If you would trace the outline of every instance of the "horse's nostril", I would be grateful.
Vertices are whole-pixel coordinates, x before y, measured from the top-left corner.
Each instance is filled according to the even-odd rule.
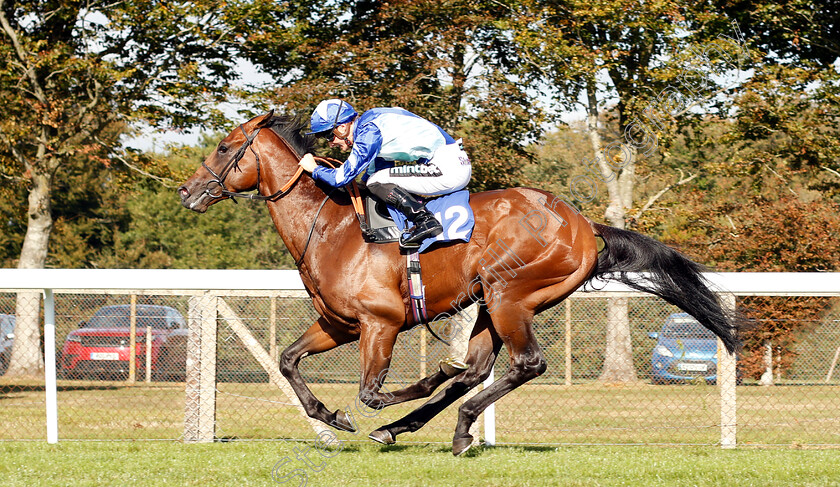
[[[189,191],[186,187],[182,186],[177,190],[181,198],[184,199],[190,196],[190,192]]]

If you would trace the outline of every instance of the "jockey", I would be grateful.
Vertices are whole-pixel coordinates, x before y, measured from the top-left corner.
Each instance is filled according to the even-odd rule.
[[[306,154],[299,163],[302,168],[312,173],[313,178],[336,188],[347,184],[361,174],[371,194],[403,213],[414,226],[407,237],[401,238],[400,244],[405,247],[418,246],[424,239],[442,234],[442,226],[415,196],[439,196],[460,190],[467,186],[471,176],[471,163],[460,141],[454,139],[438,126],[402,108],[374,108],[359,115],[350,104],[338,99],[321,101],[311,116],[311,134],[327,138],[330,146],[351,152],[346,162],[336,169],[318,166],[312,154]],[[408,165],[394,166],[396,161],[412,163]]]

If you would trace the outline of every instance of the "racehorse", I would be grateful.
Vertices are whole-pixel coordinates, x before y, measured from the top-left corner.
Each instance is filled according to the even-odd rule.
[[[468,429],[486,407],[546,370],[546,363],[533,329],[534,316],[560,302],[582,285],[596,278],[616,279],[635,289],[653,293],[689,313],[720,338],[730,353],[738,348],[738,321],[724,308],[701,275],[703,267],[667,246],[641,234],[596,223],[583,216],[571,205],[546,192],[524,187],[470,194],[476,223],[469,243],[440,243],[420,255],[429,315],[454,314],[476,300],[480,304],[465,361],[468,367],[436,396],[400,420],[372,431],[369,437],[384,444],[394,443],[398,434],[416,430],[488,377],[503,344],[510,355],[509,367],[501,377],[460,406],[453,442],[453,454],[460,455],[473,443]],[[297,367],[301,359],[359,339],[361,362],[360,399],[366,406],[378,408],[431,395],[437,387],[451,379],[443,369],[397,392],[381,392],[398,333],[417,325],[408,309],[408,288],[404,258],[397,243],[373,245],[364,240],[349,196],[301,175],[298,163],[302,154],[313,152],[314,138],[300,134],[303,124],[293,117],[274,115],[273,111],[242,124],[224,138],[189,179],[177,189],[184,207],[203,213],[214,203],[237,197],[265,200],[277,231],[296,262],[302,280],[320,318],[281,354],[280,367],[309,416],[341,430],[356,431],[344,411],[330,412],[304,383]],[[605,248],[598,252],[597,237],[603,240]]]

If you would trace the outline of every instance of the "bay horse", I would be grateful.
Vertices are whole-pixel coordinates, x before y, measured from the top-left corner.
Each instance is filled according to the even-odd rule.
[[[561,302],[579,287],[596,278],[611,278],[660,297],[689,313],[721,339],[731,353],[738,347],[738,323],[722,305],[701,275],[703,267],[667,246],[641,234],[595,223],[555,196],[537,189],[515,188],[470,194],[476,223],[469,243],[440,243],[420,255],[429,316],[455,313],[477,300],[480,304],[465,360],[469,368],[454,376],[453,381],[436,396],[400,420],[372,431],[369,437],[384,444],[394,443],[398,434],[416,430],[488,377],[502,345],[511,356],[508,370],[492,384],[461,405],[453,440],[453,453],[458,456],[471,446],[470,426],[487,406],[545,371],[547,365],[533,330],[534,315]],[[381,391],[398,333],[417,325],[410,310],[405,259],[397,244],[366,244],[348,194],[300,176],[299,157],[314,150],[314,138],[299,134],[304,124],[294,117],[274,115],[273,111],[242,124],[224,138],[189,179],[177,190],[184,207],[202,213],[219,201],[239,197],[265,200],[277,231],[296,262],[302,280],[320,318],[281,354],[280,367],[309,416],[343,431],[356,429],[342,409],[332,412],[308,389],[297,368],[301,359],[359,339],[361,370],[359,399],[367,406],[378,408],[428,396],[451,377],[442,369],[412,385],[387,394]],[[599,254],[597,237],[605,243]]]

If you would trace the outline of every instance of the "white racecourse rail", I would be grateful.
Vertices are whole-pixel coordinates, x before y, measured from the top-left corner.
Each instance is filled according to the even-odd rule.
[[[44,327],[46,422],[48,443],[56,443],[58,439],[55,331],[54,291],[89,289],[120,290],[305,290],[297,271],[289,270],[202,270],[78,269],[0,269],[0,289],[8,291],[39,290],[44,293]],[[840,273],[706,273],[706,277],[730,306],[734,306],[733,295],[779,295],[840,296]],[[719,380],[721,395],[721,445],[725,448],[735,447],[735,361],[733,356],[721,357]],[[634,291],[617,282],[602,282],[586,286],[581,292],[625,293]],[[495,444],[495,416],[492,406],[485,413],[485,438],[488,444]],[[492,374],[484,386],[493,381]]]

